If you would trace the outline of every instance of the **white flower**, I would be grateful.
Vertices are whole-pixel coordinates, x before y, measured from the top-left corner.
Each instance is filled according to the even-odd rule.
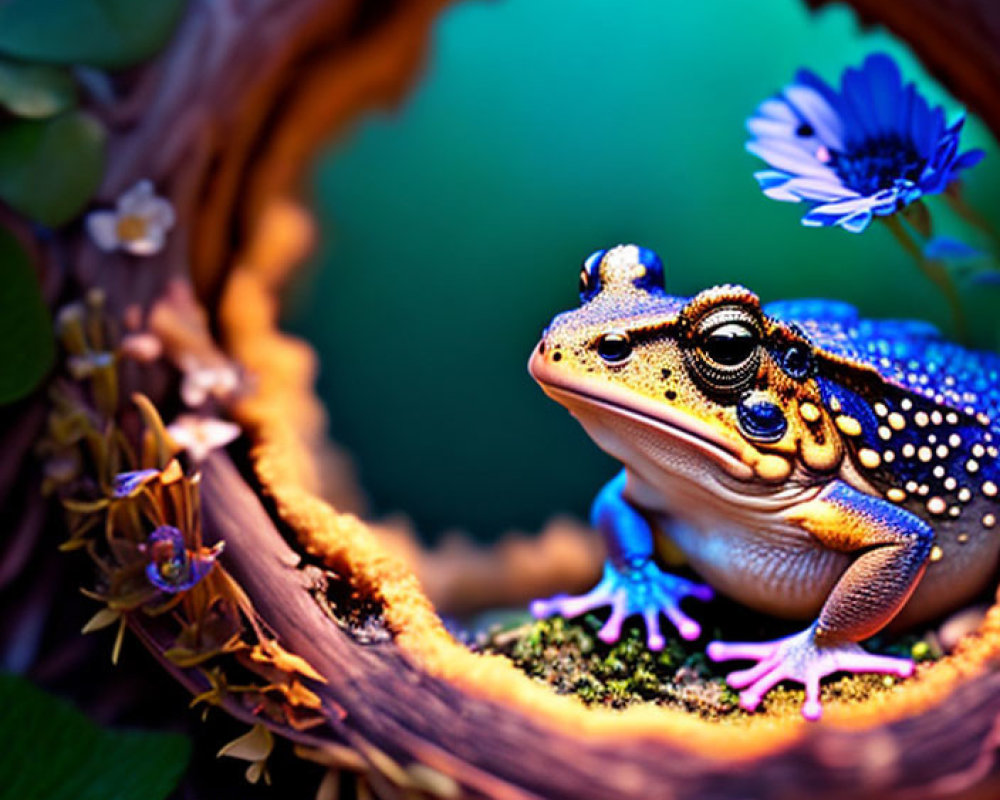
[[[216,418],[193,415],[181,415],[166,429],[174,443],[188,452],[194,462],[203,462],[211,451],[226,446],[240,436],[242,430],[237,424]]]
[[[239,388],[240,378],[237,368],[231,363],[226,362],[210,365],[203,364],[196,356],[187,355],[181,359],[181,367],[183,375],[180,392],[183,403],[192,409],[202,405],[210,396],[223,401]]]
[[[161,340],[154,334],[146,332],[128,333],[123,337],[119,346],[119,352],[123,355],[130,358],[139,363],[150,363],[157,360],[162,355],[163,347]]]
[[[86,228],[91,238],[100,249],[109,252],[123,250],[134,255],[147,256],[160,252],[164,247],[167,233],[175,222],[174,210],[169,201],[156,195],[152,183],[147,180],[142,180],[118,198],[115,211],[105,210],[91,212],[86,218]]]

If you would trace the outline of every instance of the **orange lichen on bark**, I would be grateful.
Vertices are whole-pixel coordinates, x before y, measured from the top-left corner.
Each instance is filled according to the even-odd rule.
[[[379,522],[376,528],[383,545],[399,557],[419,578],[425,591],[435,606],[452,615],[462,615],[490,609],[524,606],[528,598],[552,595],[560,591],[583,590],[599,581],[604,549],[597,534],[581,522],[567,517],[556,517],[535,535],[511,531],[493,545],[479,545],[463,534],[448,535],[432,550],[420,542],[413,527],[404,519]]]

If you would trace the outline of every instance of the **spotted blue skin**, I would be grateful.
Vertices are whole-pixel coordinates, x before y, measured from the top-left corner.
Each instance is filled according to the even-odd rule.
[[[833,397],[861,424],[863,434],[855,439],[857,449],[865,447],[883,455],[891,451],[893,459],[868,475],[873,484],[884,492],[894,489],[906,492],[904,504],[924,519],[980,522],[994,508],[993,495],[983,493],[983,486],[1000,485],[1000,354],[969,350],[945,339],[933,325],[921,321],[865,320],[850,305],[824,300],[804,300],[773,303],[764,308],[767,314],[799,327],[816,347],[844,361],[845,365],[873,369],[886,382],[878,386],[863,380],[864,370],[853,370],[855,385],[819,378],[827,405]],[[940,498],[949,510],[943,515],[928,513],[927,504],[931,498]],[[905,423],[899,431],[890,424],[890,419]]]

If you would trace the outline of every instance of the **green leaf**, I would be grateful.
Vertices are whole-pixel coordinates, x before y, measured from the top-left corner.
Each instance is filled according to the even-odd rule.
[[[39,119],[52,116],[73,106],[76,101],[75,86],[71,77],[64,69],[48,65],[28,64],[0,59],[0,105],[16,116]]]
[[[190,755],[190,743],[186,737],[172,734],[106,730],[99,727],[70,705],[47,694],[18,676],[0,674],[0,787],[2,796],[24,800],[154,800],[166,797],[176,786],[187,765]]]
[[[170,37],[186,4],[185,0],[6,0],[0,3],[0,53],[28,60],[64,64],[82,64],[102,68],[122,68],[144,61],[159,51]]]
[[[0,404],[14,401],[28,394],[36,387],[51,368],[55,352],[52,322],[47,306],[42,296],[37,276],[28,256],[10,233],[0,227],[0,365]]]
[[[69,221],[79,213],[97,190],[103,175],[105,130],[95,119],[75,110],[44,121],[14,120],[0,127],[0,198],[21,213],[47,226],[54,227]]]

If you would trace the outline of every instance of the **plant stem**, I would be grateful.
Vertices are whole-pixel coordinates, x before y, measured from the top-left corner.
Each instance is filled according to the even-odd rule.
[[[880,218],[906,252],[913,258],[921,272],[939,288],[950,307],[959,341],[968,342],[969,329],[958,288],[951,275],[941,262],[926,258],[922,248],[902,223],[896,214]]]
[[[993,252],[995,269],[1000,269],[996,259],[1000,258],[1000,233],[986,217],[968,203],[963,196],[960,187],[956,184],[952,184],[944,193],[944,197],[954,213],[970,225],[983,233],[989,238]]]

